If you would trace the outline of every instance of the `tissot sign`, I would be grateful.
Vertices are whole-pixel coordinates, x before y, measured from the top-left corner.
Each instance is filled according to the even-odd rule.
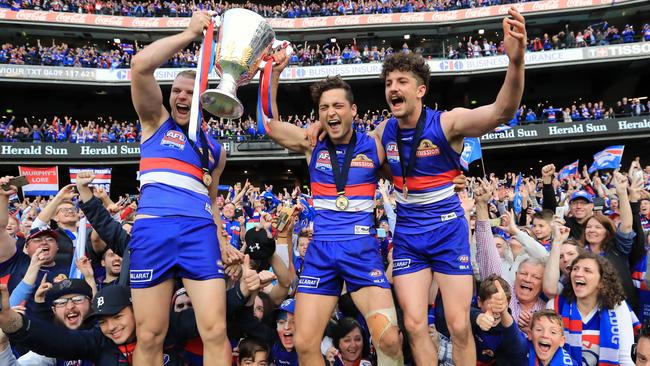
[[[517,142],[522,142],[536,140],[550,141],[554,139],[579,138],[592,137],[607,135],[650,133],[650,118],[647,116],[643,117],[635,117],[594,121],[585,121],[553,124],[551,123],[536,125],[518,126],[508,130],[488,133],[481,137],[481,142],[486,145],[494,143]]]

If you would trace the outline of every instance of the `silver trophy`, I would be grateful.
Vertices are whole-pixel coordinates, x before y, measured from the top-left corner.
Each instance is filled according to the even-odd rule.
[[[227,11],[223,14],[219,28],[215,56],[215,68],[220,77],[220,83],[216,89],[209,89],[200,95],[202,108],[212,114],[223,118],[232,119],[240,118],[243,113],[243,106],[236,95],[237,88],[242,85],[248,84],[255,75],[265,64],[263,58],[272,52],[273,48],[283,42],[275,40],[275,32],[263,17],[249,10],[235,8]],[[287,53],[291,54],[291,49],[287,48]]]

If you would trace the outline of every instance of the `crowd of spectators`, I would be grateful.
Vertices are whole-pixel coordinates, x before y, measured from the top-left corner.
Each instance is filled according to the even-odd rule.
[[[406,41],[398,48],[393,47],[394,42],[389,40],[361,41],[354,39],[350,43],[332,40],[311,44],[307,42],[298,45],[290,58],[289,66],[311,66],[353,64],[381,62],[393,52],[418,53],[428,58],[445,57],[453,59],[483,57],[502,55],[506,52],[502,41],[493,41],[485,37],[476,38],[469,36],[461,39],[456,46],[448,45],[446,52],[438,52],[431,48],[443,48],[435,46],[424,47],[420,45],[412,46]],[[75,47],[63,42],[58,44],[53,38],[51,45],[43,45],[39,39],[34,46],[30,44],[16,45],[9,43],[2,44],[0,48],[0,64],[37,65],[112,69],[121,68],[130,68],[130,58],[144,46],[137,43],[113,43],[107,42],[105,46],[92,44]],[[591,25],[581,31],[576,32],[567,28],[551,36],[547,34],[528,40],[528,51],[533,52],[643,41],[650,41],[650,24],[644,24],[638,34],[632,25],[626,25],[621,33],[616,27],[603,22]],[[199,44],[194,44],[177,54],[161,67],[176,68],[193,68],[197,66]]]
[[[483,179],[468,177],[458,193],[471,233],[470,241],[477,296],[470,315],[478,359],[502,365],[523,365],[527,357],[548,357],[557,352],[587,360],[583,365],[595,366],[606,357],[613,357],[625,366],[634,365],[629,357],[638,318],[648,318],[648,240],[650,232],[650,164],[643,167],[638,157],[623,173],[606,171],[589,174],[585,165],[582,172],[561,180],[553,164],[543,166],[541,173],[524,176],[511,172],[499,177],[493,173]],[[130,333],[112,332],[105,322],[113,320],[119,310],[128,307],[128,264],[122,258],[130,240],[130,231],[138,209],[137,194],[111,198],[104,189],[88,187],[93,179],[78,179],[76,185],[64,186],[54,197],[10,198],[12,192],[0,191],[0,229],[7,231],[0,241],[0,276],[8,280],[10,292],[0,313],[4,326],[10,307],[25,314],[23,326],[7,337],[0,331],[0,361],[8,363],[13,359],[65,361],[103,360],[102,365],[130,357],[126,347],[135,343],[133,316],[120,319]],[[311,192],[305,187],[280,188],[250,181],[220,188],[217,204],[222,213],[221,233],[230,245],[254,257],[255,261],[231,264],[225,269],[228,291],[237,292],[238,300],[228,296],[228,334],[238,366],[262,360],[275,365],[297,365],[293,332],[294,295],[310,246],[314,213]],[[349,294],[343,294],[322,341],[322,356],[334,365],[377,365],[366,322],[351,304]],[[179,327],[195,331],[181,332],[165,350],[171,365],[202,366],[198,335],[191,312],[192,300],[180,282],[175,284],[170,332]],[[393,283],[391,260],[397,193],[388,181],[380,181],[375,196],[374,221],[377,250],[381,253],[389,283]],[[580,354],[580,343],[559,341],[562,333],[605,337],[608,328],[603,320],[605,309],[616,322],[618,344],[606,355],[590,344],[581,344],[594,352]],[[437,347],[441,365],[453,365],[441,299],[438,295],[428,317],[432,336]],[[560,318],[577,302],[580,309],[596,312],[595,319],[601,319],[587,328],[574,328]],[[73,248],[84,242],[79,237],[82,217],[92,227],[85,242],[85,255],[73,261]],[[500,300],[505,303],[506,321],[493,312]],[[71,267],[83,274],[83,279],[66,279]],[[275,225],[283,213],[291,217],[283,229]],[[96,313],[106,303],[116,310]],[[495,341],[489,344],[479,341],[489,335]],[[254,238],[259,229],[267,240]],[[551,333],[543,334],[543,326],[551,326]],[[248,249],[254,240],[256,251]]]
[[[111,117],[101,117],[91,120],[78,120],[69,116],[48,118],[24,117],[20,122],[14,116],[0,119],[0,142],[56,142],[89,143],[139,142],[140,127],[137,122],[116,120]],[[547,102],[533,106],[521,105],[513,119],[508,125],[512,126],[539,123],[551,123],[574,122],[646,115],[650,114],[650,100],[646,99],[642,101],[638,98],[629,99],[626,96],[611,106],[605,106],[603,101],[573,103],[570,107],[557,108]],[[211,119],[207,121],[205,127],[209,134],[218,140],[242,141],[266,138],[257,132],[257,122],[251,115],[237,120]],[[390,117],[389,110],[368,110],[357,115],[353,122],[353,127],[356,131],[365,132],[371,131],[384,120]],[[283,121],[305,128],[318,120],[315,115],[294,115],[284,116]]]
[[[14,10],[27,9],[65,12],[142,17],[190,17],[193,11],[214,11],[220,14],[231,8],[244,8],[255,12],[267,18],[293,18],[363,14],[377,14],[440,11],[444,11],[504,4],[525,2],[525,0],[391,0],[329,1],[284,1],[273,4],[261,4],[248,1],[240,3],[234,3],[210,0],[198,1],[164,1],[92,0],[0,0],[0,8],[9,8]]]

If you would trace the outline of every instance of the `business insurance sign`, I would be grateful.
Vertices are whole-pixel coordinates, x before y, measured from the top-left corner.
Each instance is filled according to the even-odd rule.
[[[128,84],[131,80],[131,73],[129,69],[92,69],[48,66],[16,65],[4,64],[0,66],[0,79],[51,82],[64,82],[94,84]],[[629,44],[538,52],[529,52],[525,54],[526,67],[543,67],[564,66],[569,63],[594,62],[605,62],[631,59],[650,58],[650,42]],[[310,82],[323,79],[328,76],[340,75],[347,79],[376,78],[381,74],[382,63],[366,63],[361,64],[326,65],[303,67],[289,67],[284,70],[281,77],[283,82]],[[502,71],[506,69],[509,61],[506,55],[468,59],[438,59],[426,60],[433,75],[450,75]],[[187,69],[177,68],[159,68],[153,73],[156,80],[163,83],[171,83],[179,73]],[[219,81],[218,75],[213,71],[209,76],[209,81]],[[255,75],[253,82],[257,82],[259,75]]]

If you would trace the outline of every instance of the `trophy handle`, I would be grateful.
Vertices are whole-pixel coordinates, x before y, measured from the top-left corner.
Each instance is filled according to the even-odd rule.
[[[284,49],[288,57],[292,54],[294,49],[293,48],[292,44],[288,41],[279,40],[275,39],[273,43],[270,52],[274,54],[277,50]],[[259,71],[263,70],[267,62],[263,60],[262,60],[259,65]]]

